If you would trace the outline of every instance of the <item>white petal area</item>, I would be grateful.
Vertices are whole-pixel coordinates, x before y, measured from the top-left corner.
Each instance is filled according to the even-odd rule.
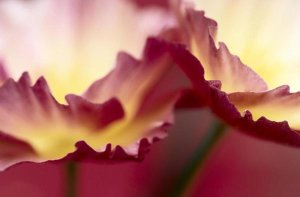
[[[196,8],[201,10],[205,10],[207,16],[218,21],[218,40],[225,42],[232,53],[238,55],[242,61],[257,72],[267,82],[270,89],[286,84],[290,85],[292,91],[300,90],[300,80],[299,76],[300,70],[300,5],[300,1],[296,0],[206,0],[195,0]]]
[[[118,51],[123,50],[127,51],[136,56],[139,56],[146,39],[150,35],[158,35],[162,29],[173,25],[174,21],[166,11],[160,8],[152,7],[145,9],[140,9],[126,0],[54,0],[32,1],[21,1],[11,0],[11,1],[0,1],[0,58],[5,64],[12,77],[16,79],[20,76],[22,72],[27,71],[33,76],[33,81],[41,75],[45,76],[54,95],[59,101],[64,102],[64,96],[68,93],[80,94],[93,82],[109,72],[113,67],[116,56]]]

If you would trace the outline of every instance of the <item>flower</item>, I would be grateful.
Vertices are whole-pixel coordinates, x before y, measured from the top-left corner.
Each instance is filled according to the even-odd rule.
[[[177,3],[180,1],[173,1],[174,12],[178,19],[178,29],[167,32],[163,35],[166,39],[172,40],[176,40],[187,45],[189,49],[200,61],[205,71],[205,78],[207,82],[201,81],[205,84],[200,84],[200,80],[194,76],[190,76],[199,97],[224,121],[230,125],[246,133],[256,137],[281,143],[299,147],[300,145],[298,113],[299,93],[291,93],[288,86],[276,86],[290,77],[294,79],[294,75],[278,77],[291,71],[288,68],[285,72],[285,65],[295,61],[289,58],[295,53],[284,52],[280,53],[281,49],[273,54],[276,45],[280,42],[286,44],[285,40],[273,42],[269,49],[267,45],[260,44],[273,40],[264,40],[265,36],[269,35],[262,26],[261,33],[254,37],[250,30],[252,26],[255,27],[260,24],[260,20],[252,22],[246,18],[236,16],[232,11],[234,9],[249,9],[249,3],[242,1],[235,2],[235,6],[242,5],[239,7],[232,7],[231,1],[224,1],[224,10],[226,14],[235,16],[228,19],[222,15],[221,23],[226,21],[226,25],[221,27],[227,28],[224,34],[228,42],[240,47],[244,47],[245,52],[241,54],[246,61],[250,60],[250,67],[242,63],[239,57],[232,55],[227,47],[224,43],[220,42],[218,48],[216,45],[216,36],[217,23],[213,20],[204,16],[204,12],[195,10],[193,6]],[[248,38],[240,37],[246,42],[242,42],[238,39],[233,42],[239,31],[247,32]],[[212,6],[216,10],[215,1],[198,1],[207,7]],[[260,53],[263,48],[267,56],[256,56],[254,59],[253,53]],[[209,94],[203,90],[204,85],[209,86]],[[277,64],[271,64],[276,60],[275,55],[279,54]],[[268,3],[262,3],[262,7],[270,5],[268,0]],[[270,8],[278,8],[278,2]],[[267,67],[261,67],[270,59]],[[262,12],[259,8],[253,15]],[[271,67],[273,69],[272,73],[268,73]],[[274,88],[275,89],[268,89],[268,86]],[[298,68],[294,68],[294,73]],[[260,35],[264,35],[260,39]],[[238,51],[236,46],[234,49]],[[229,10],[227,14],[226,9]]]
[[[297,94],[289,93],[287,86],[268,91],[265,81],[252,69],[242,63],[239,58],[231,54],[225,44],[221,43],[218,49],[215,44],[215,36],[216,22],[204,16],[203,12],[190,8],[181,10],[176,2],[173,10],[154,8],[138,8],[126,1],[86,1],[57,0],[51,1],[26,2],[6,1],[0,3],[2,30],[2,37],[0,54],[4,61],[0,75],[3,84],[0,88],[0,128],[2,141],[1,164],[2,169],[22,161],[41,162],[51,160],[67,159],[78,160],[87,158],[94,159],[141,159],[151,143],[166,136],[166,128],[173,123],[173,112],[174,108],[207,106],[228,124],[249,134],[260,138],[300,147],[300,137],[293,125],[296,116],[283,117],[289,122],[275,122],[282,119],[272,119],[273,114],[261,117],[272,104],[278,110],[283,102],[292,110],[297,99]],[[160,39],[154,38],[148,39],[140,60],[124,52],[119,53],[115,65],[112,58],[122,47],[135,55],[139,54],[144,41],[147,36],[160,33]],[[114,12],[122,13],[122,25]],[[26,71],[18,81],[14,80],[22,71]],[[142,21],[151,18],[153,26]],[[22,32],[21,36],[15,37],[16,32]],[[30,74],[36,83],[32,85]],[[111,70],[104,78],[100,77]],[[15,66],[28,64],[33,66]],[[143,25],[150,27],[145,30]],[[98,11],[105,8],[104,12]]]
[[[1,28],[0,53],[3,63],[0,75],[3,84],[0,88],[0,136],[1,140],[0,163],[0,168],[4,169],[12,165],[23,161],[42,162],[50,160],[70,159],[77,160],[88,158],[93,159],[112,159],[116,160],[133,159],[141,159],[151,143],[166,136],[166,128],[172,123],[173,109],[191,86],[189,82],[174,66],[186,61],[190,56],[185,57],[186,51],[182,46],[168,44],[155,39],[149,39],[139,61],[124,51],[118,54],[116,64],[114,61],[117,51],[124,49],[136,55],[140,53],[147,36],[157,34],[164,28],[172,26],[172,21],[167,12],[159,8],[146,8],[140,9],[126,1],[120,1],[48,0],[44,1],[1,1],[0,6],[0,18]],[[105,77],[101,78],[108,70],[112,70]],[[178,81],[173,84],[169,82],[175,79]],[[31,78],[36,82],[32,85]],[[177,53],[182,54],[175,58]]]

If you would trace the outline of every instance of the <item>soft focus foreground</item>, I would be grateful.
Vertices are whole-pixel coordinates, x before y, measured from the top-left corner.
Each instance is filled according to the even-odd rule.
[[[85,1],[81,0],[73,1],[68,0],[60,1],[18,1],[13,0],[0,2],[2,31],[1,35],[0,55],[4,63],[0,66],[7,68],[8,76],[14,79],[5,79],[0,89],[0,115],[2,146],[1,169],[22,161],[31,161],[40,162],[65,158],[72,159],[86,157],[92,157],[114,159],[139,158],[149,144],[166,136],[166,128],[172,121],[172,111],[175,104],[182,94],[181,92],[187,84],[178,83],[168,87],[168,81],[174,77],[175,73],[170,73],[174,64],[169,53],[172,47],[154,39],[150,40],[145,44],[148,36],[157,34],[169,25],[169,18],[161,8],[153,7],[141,9],[128,1]],[[139,56],[139,60],[124,52],[119,51],[123,49]],[[150,16],[153,23],[143,27]],[[163,23],[156,20],[164,18]],[[131,39],[124,38],[129,34]],[[101,79],[103,74],[108,74]],[[72,93],[82,95],[77,96]]]
[[[236,132],[230,132],[206,164],[201,175],[197,181],[191,196],[231,197],[236,196],[250,197],[254,196],[261,197],[280,197],[284,196],[295,197],[300,195],[299,188],[300,174],[298,168],[300,164],[300,156],[298,150],[254,139]],[[179,114],[176,118],[178,126],[171,130],[172,135],[168,138],[153,145],[151,151],[142,163],[128,163],[113,165],[109,165],[98,163],[80,163],[80,176],[78,188],[78,197],[95,197],[102,196],[113,197],[117,196],[134,197],[144,196],[148,197],[155,196],[162,197],[167,195],[183,167],[206,131],[211,121],[211,115],[207,112],[199,112],[187,111]],[[17,197],[21,196],[28,197],[64,197],[63,164],[21,164],[0,174],[0,196]]]

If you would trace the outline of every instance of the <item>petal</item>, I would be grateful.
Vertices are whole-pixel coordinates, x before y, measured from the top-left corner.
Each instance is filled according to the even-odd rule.
[[[211,96],[210,98],[212,103],[210,105],[211,109],[222,119],[233,127],[247,134],[264,140],[271,141],[282,144],[296,147],[300,147],[300,136],[298,132],[289,126],[288,121],[273,121],[273,119],[269,119],[262,116],[257,119],[253,119],[250,111],[244,112],[242,116],[237,109],[238,105],[235,107],[236,102],[231,102],[228,97],[225,93],[217,89],[211,89]]]
[[[2,170],[16,163],[26,160],[26,159],[35,157],[36,155],[34,151],[31,146],[27,143],[23,141],[6,134],[2,132],[0,132],[0,159],[1,157],[0,164],[0,170]]]
[[[245,112],[247,110],[251,111],[254,119],[258,119],[259,117],[264,116],[272,120],[277,121],[287,121],[289,125],[294,129],[300,130],[299,117],[299,113],[300,107],[299,109],[300,99],[300,93],[290,93],[289,86],[283,86],[266,92],[260,93],[251,93],[253,92],[245,93],[234,93],[229,96],[230,101],[234,104],[241,113]]]
[[[239,105],[235,106],[236,103],[231,101],[231,94],[228,98],[228,94],[219,89],[221,83],[214,81],[206,81],[204,78],[204,73],[200,62],[186,50],[180,47],[174,48],[171,51],[172,56],[177,65],[189,79],[193,86],[194,95],[199,102],[208,107],[220,118],[229,125],[247,134],[261,139],[295,147],[300,147],[300,136],[298,132],[289,126],[288,122],[281,120],[275,121],[266,118],[262,116],[257,119],[253,119],[250,111],[248,111],[242,115],[238,110]],[[279,91],[279,94],[287,95],[286,91]],[[247,95],[249,93],[238,93]],[[251,100],[250,96],[249,102]]]
[[[204,71],[198,60],[187,51],[183,45],[171,43],[155,38],[149,38],[146,44],[142,61],[138,61],[131,56],[125,53],[121,53],[119,54],[116,68],[104,78],[97,81],[88,89],[84,95],[85,98],[92,102],[102,102],[108,98],[115,97],[119,99],[122,103],[126,103],[125,107],[125,111],[130,111],[129,107],[131,102],[136,105],[135,109],[139,107],[141,103],[145,106],[145,98],[147,102],[153,100],[160,101],[164,97],[173,100],[168,95],[179,90],[185,94],[181,96],[186,96],[186,93],[192,99],[193,92],[191,88],[193,83],[207,87],[204,77]],[[220,83],[213,80],[210,84],[215,87],[218,87]],[[132,102],[132,98],[139,98],[140,100],[136,102]],[[137,112],[141,109],[131,111]],[[186,103],[184,104],[188,105],[191,103]],[[135,115],[137,113],[131,113]]]
[[[238,57],[231,54],[228,49],[224,43],[219,43],[219,49],[215,45],[215,39],[214,35],[216,34],[217,24],[216,22],[204,16],[204,12],[200,11],[196,11],[192,9],[188,9],[186,12],[186,18],[182,19],[182,26],[188,30],[187,35],[187,43],[190,47],[192,52],[201,62],[203,66],[205,71],[205,75],[206,79],[211,80],[218,80],[222,81],[222,89],[227,92],[244,91],[263,91],[267,89],[265,82],[251,69],[247,66],[242,63]]]
[[[166,136],[163,128],[173,122],[173,109],[175,105],[191,87],[191,83],[189,80],[177,65],[177,60],[174,61],[175,51],[177,47],[180,52],[176,52],[176,56],[185,49],[181,46],[173,45],[154,39],[149,39],[145,48],[143,58],[140,62],[125,53],[120,53],[118,57],[118,62],[116,68],[108,75],[104,78],[97,81],[85,92],[84,97],[91,102],[96,103],[102,102],[108,98],[115,97],[123,104],[126,116],[123,123],[123,128],[114,132],[115,137],[120,139],[117,144],[122,144],[145,137],[152,141],[156,138],[160,139]],[[123,130],[130,130],[130,134],[122,134]],[[203,73],[202,67],[199,67],[200,71]]]
[[[177,65],[187,63],[185,71],[197,75],[198,73],[203,75],[203,70],[201,66],[194,70],[189,70],[189,64],[194,64],[193,60],[186,59],[187,51],[180,45],[173,45],[154,39],[149,39],[145,49],[143,59],[139,61],[124,53],[120,54],[118,65],[107,77],[94,83],[87,91],[83,98],[75,95],[66,96],[67,105],[59,104],[51,95],[45,80],[41,77],[32,87],[27,73],[23,74],[19,81],[9,80],[0,88],[0,130],[29,144],[37,154],[34,158],[27,158],[26,161],[40,162],[49,160],[66,159],[83,159],[85,153],[87,157],[113,159],[141,159],[148,150],[149,144],[166,136],[166,130],[173,122],[173,109],[182,96],[191,88],[191,82]],[[124,109],[119,102],[123,103]]]
[[[0,55],[5,64],[9,68],[9,72],[14,79],[18,78],[24,71],[28,71],[35,81],[40,76],[44,76],[47,80],[54,96],[61,102],[65,102],[64,96],[69,93],[80,94],[92,83],[104,75],[113,68],[116,54],[121,50],[125,50],[137,56],[141,53],[146,37],[158,34],[160,30],[172,22],[166,10],[159,8],[151,8],[139,9],[132,2],[125,0],[113,0],[109,1],[103,0],[47,0],[43,1],[1,1],[0,4]]]
[[[139,106],[143,105],[143,110],[150,107],[146,105],[157,105],[151,102],[169,103],[163,100],[177,100],[175,96],[171,96],[178,94],[178,90],[183,90],[192,85],[182,72],[182,71],[172,64],[174,64],[173,55],[170,51],[173,46],[161,41],[154,39],[149,39],[146,45],[142,61],[135,60],[133,57],[125,53],[121,53],[119,54],[116,68],[104,78],[97,81],[88,89],[84,95],[85,98],[94,103],[100,103],[112,97],[116,97],[123,103],[127,103],[124,105],[125,111],[129,114],[136,115],[141,110]],[[176,83],[174,83],[174,79],[177,79]]]
[[[92,145],[96,150],[102,149],[108,142],[101,137],[103,132],[108,132],[111,124],[116,121],[123,118],[124,112],[118,100],[112,99],[102,104],[93,104],[86,101],[81,98],[70,95],[68,98],[68,105],[62,105],[56,102],[51,95],[44,79],[40,78],[33,87],[31,86],[29,77],[26,73],[16,82],[11,79],[6,82],[0,89],[0,130],[4,133],[14,137],[29,144],[38,155],[34,158],[30,158],[30,161],[42,161],[54,159],[59,159],[69,153],[75,151],[75,143],[83,139]]]
[[[255,137],[261,139],[295,147],[300,147],[300,136],[297,130],[290,127],[287,121],[279,120],[268,119],[264,117],[260,114],[257,118],[253,119],[251,113],[253,109],[255,115],[257,115],[255,109],[247,106],[248,111],[242,115],[238,110],[239,104],[236,100],[232,98],[233,93],[228,97],[227,93],[220,90],[215,84],[215,82],[207,82],[201,79],[201,75],[195,76],[188,74],[189,77],[193,82],[195,90],[197,93],[198,99],[208,107],[222,120],[231,127],[235,128],[244,133]],[[248,97],[250,93],[235,93],[238,95],[245,95],[242,97],[251,103],[253,97]],[[273,113],[278,114],[278,109],[276,112],[274,109]],[[292,100],[291,103],[295,103]],[[258,95],[261,93],[257,93]],[[285,113],[288,116],[289,115]]]
[[[269,119],[262,116],[264,114],[257,114],[253,106],[247,107],[247,111],[242,114],[239,112],[241,111],[239,107],[241,107],[237,101],[231,96],[236,94],[235,93],[228,96],[228,94],[222,91],[211,82],[207,83],[200,80],[196,84],[197,78],[189,76],[194,82],[194,86],[195,90],[198,94],[199,99],[200,99],[222,120],[227,124],[232,127],[239,130],[246,134],[253,136],[257,138],[282,144],[296,147],[300,147],[300,136],[297,130],[290,127],[288,122],[283,120],[273,120],[272,117]],[[250,93],[236,93],[237,96],[242,95],[249,103],[253,102],[250,96],[248,101],[247,97]],[[259,115],[258,117],[252,118],[252,110],[255,115]],[[278,114],[278,111],[273,111],[273,113]],[[257,93],[258,95],[261,93]]]
[[[299,26],[300,22],[300,15],[299,11],[300,5],[300,1],[290,0],[283,1],[281,0],[266,0],[264,1],[256,0],[195,0],[198,9],[205,10],[208,16],[217,20],[220,28],[218,28],[218,39],[225,42],[231,51],[239,56],[244,63],[245,63],[261,76],[267,83],[269,87],[273,89],[284,84],[289,84],[292,91],[300,91],[300,80],[298,76],[299,70],[299,59],[300,41],[299,36],[300,30]]]
[[[137,155],[131,155],[125,150],[120,146],[116,146],[113,150],[111,144],[108,144],[103,151],[100,152],[95,150],[89,146],[86,142],[82,141],[77,142],[75,146],[76,146],[76,151],[72,153],[70,153],[65,157],[61,160],[74,160],[78,161],[85,160],[90,160],[99,162],[99,160],[102,160],[106,162],[112,163],[129,160],[143,160],[144,157],[147,152],[148,154],[150,144],[148,140],[146,139],[142,139],[138,144]]]
[[[196,46],[203,53],[196,53],[192,50],[193,54],[197,56],[204,65],[204,70],[213,73],[219,81],[204,81],[203,73],[195,72],[196,68],[201,67],[201,64],[196,60],[191,61],[194,57],[187,53],[185,59],[193,63],[192,69],[188,72],[184,62],[180,67],[187,75],[194,85],[194,92],[190,96],[195,96],[198,98],[188,98],[193,101],[199,99],[201,104],[207,106],[218,116],[229,125],[255,137],[262,139],[292,146],[300,147],[300,137],[298,132],[292,128],[290,128],[288,123],[282,119],[268,119],[259,114],[254,110],[254,114],[259,116],[252,118],[251,109],[242,115],[239,110],[239,105],[235,106],[236,103],[231,101],[228,97],[228,94],[220,90],[222,82],[222,87],[225,91],[232,92],[240,91],[249,94],[244,91],[257,91],[262,93],[267,88],[265,83],[256,73],[241,63],[238,57],[231,55],[225,45],[221,43],[219,49],[216,48],[214,42],[214,31],[216,28],[216,22],[205,17],[203,12],[195,11],[191,9],[187,10],[187,18],[183,17],[180,10],[178,12],[178,3],[175,7],[175,11],[179,17],[181,29],[163,34],[163,38],[179,40],[190,45],[189,43],[196,44],[191,49]]]

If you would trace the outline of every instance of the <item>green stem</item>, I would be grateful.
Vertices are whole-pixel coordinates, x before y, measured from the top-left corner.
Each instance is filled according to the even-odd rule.
[[[197,173],[198,169],[202,167],[205,160],[212,150],[216,145],[219,140],[223,135],[225,132],[226,128],[224,124],[219,121],[215,121],[212,125],[207,134],[199,145],[196,149],[189,161],[185,167],[182,173],[179,177],[179,179],[175,186],[171,196],[184,196],[185,193],[192,182]]]
[[[76,162],[71,161],[66,164],[66,182],[67,180],[66,187],[66,197],[76,197],[76,189],[77,171],[77,166]]]

